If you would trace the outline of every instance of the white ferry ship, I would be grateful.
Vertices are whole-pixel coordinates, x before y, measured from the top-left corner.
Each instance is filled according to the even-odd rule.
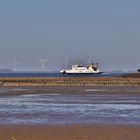
[[[91,64],[86,66],[80,65],[72,65],[72,69],[61,70],[60,73],[67,74],[100,74],[103,72],[99,70],[98,67],[98,63],[94,64],[94,63]]]

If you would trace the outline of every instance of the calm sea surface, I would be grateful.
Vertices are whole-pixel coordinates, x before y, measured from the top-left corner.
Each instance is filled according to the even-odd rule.
[[[66,74],[62,74],[58,72],[16,72],[18,73],[14,72],[10,72],[12,73],[0,73],[0,77],[80,77],[84,76],[86,75],[81,74],[74,74],[70,75]],[[93,77],[106,77],[119,76],[127,73],[120,72],[118,73],[114,72],[110,72],[110,73],[94,74],[85,74],[87,75],[86,76]]]
[[[56,93],[44,94],[31,94],[27,94],[21,95],[13,94],[14,92],[10,95],[8,90],[0,90],[0,124],[15,124],[30,125],[38,124],[42,125],[65,124],[96,124],[101,125],[99,124],[130,125],[140,125],[140,94],[125,94],[121,93],[117,94],[117,93],[110,94],[106,93],[102,90],[101,93],[96,94],[95,90],[93,95],[92,90],[84,90],[86,94],[77,94],[73,93],[67,94]],[[18,91],[15,90],[16,94]]]

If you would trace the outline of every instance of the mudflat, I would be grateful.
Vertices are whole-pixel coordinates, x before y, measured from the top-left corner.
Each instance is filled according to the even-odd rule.
[[[139,140],[140,138],[140,127],[119,126],[82,126],[78,125],[64,126],[52,125],[54,126],[0,126],[0,140]]]
[[[1,109],[0,118],[1,122],[0,127],[0,140],[140,140],[139,110],[140,87],[85,87],[81,88],[71,87],[63,88],[65,87],[56,87],[43,88],[21,89],[3,89],[0,91]],[[69,120],[76,119],[79,120],[81,119],[80,123],[68,123]],[[64,120],[64,124],[51,123],[55,120],[57,122]],[[114,123],[106,124],[101,121],[107,121],[113,120]],[[98,119],[97,125],[92,122]],[[89,107],[89,117],[86,111]],[[40,124],[33,123],[39,120]],[[88,124],[82,122],[89,120]],[[121,121],[122,125],[120,125],[117,122]],[[80,111],[82,112],[82,116],[79,115]],[[123,124],[122,121],[126,122],[128,123]],[[103,117],[100,120],[99,117]],[[139,122],[137,123],[131,123],[133,122]],[[50,106],[48,105],[53,102]],[[106,107],[104,111],[104,106]],[[51,114],[49,118],[49,113]],[[67,106],[64,104],[67,103]]]

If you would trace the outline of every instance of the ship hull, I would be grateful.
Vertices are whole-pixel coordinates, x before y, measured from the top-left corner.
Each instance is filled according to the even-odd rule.
[[[62,74],[75,75],[93,75],[102,74],[104,72],[99,72],[95,73],[91,72],[93,73],[87,73],[89,72],[85,73],[80,73],[68,72],[64,72],[66,71],[62,72]]]

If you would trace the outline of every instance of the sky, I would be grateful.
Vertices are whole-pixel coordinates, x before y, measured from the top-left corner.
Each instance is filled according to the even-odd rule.
[[[100,68],[104,71],[118,70],[129,71],[140,68],[140,1],[138,0],[0,0],[0,68],[12,68],[13,58],[15,56],[19,64],[17,66],[17,70],[40,70],[41,68],[40,59],[48,59],[46,66],[46,70],[59,70],[63,67],[62,64],[67,56],[71,64],[86,62],[92,55],[94,62],[99,62]]]

